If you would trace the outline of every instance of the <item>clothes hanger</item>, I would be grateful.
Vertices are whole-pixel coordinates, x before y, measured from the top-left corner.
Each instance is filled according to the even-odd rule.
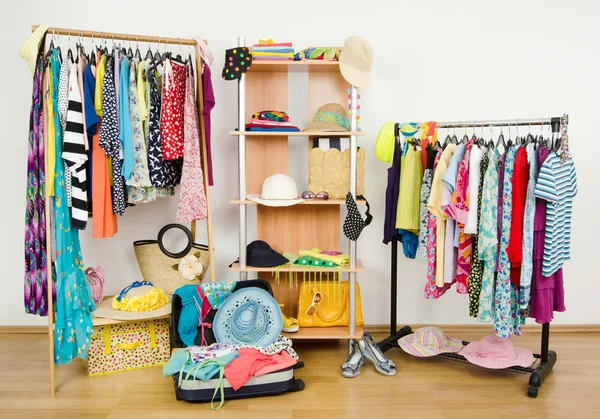
[[[531,133],[531,123],[529,123],[529,131],[525,141],[525,145],[527,145],[531,143],[536,144],[537,142],[537,138],[534,137]]]
[[[127,51],[127,56],[129,59],[129,60],[133,59],[134,55],[133,51],[131,47],[131,38],[128,39],[129,43]]]
[[[456,135],[456,127],[454,127],[453,130],[453,136],[451,138],[451,142],[455,144],[458,144],[458,139]]]
[[[451,136],[450,135],[450,128],[448,128],[447,136],[446,137],[443,144],[441,144],[443,145],[440,147],[445,149],[447,145],[453,142],[453,140]],[[439,144],[439,139],[438,142]]]
[[[508,124],[509,134],[509,138],[507,144],[507,148],[511,147],[513,143],[512,142],[512,133],[510,127],[510,123]]]
[[[141,53],[139,47],[139,43],[137,37],[136,38],[136,45],[135,58],[140,61],[142,61],[142,58]]]
[[[495,147],[498,148],[499,148],[500,144],[501,141],[502,143],[502,144],[505,150],[507,148],[507,144],[506,144],[504,135],[503,134],[503,128],[501,125],[501,132],[497,140]]]
[[[153,54],[151,50],[151,45],[150,38],[148,38],[148,50],[145,57],[145,60],[149,61],[152,60],[153,56]]]
[[[464,132],[464,134],[461,140],[461,143],[464,144],[469,141],[469,138],[467,134],[467,127],[465,126],[463,126]]]
[[[493,125],[489,124],[490,135],[490,139],[487,143],[487,149],[490,150],[494,148],[493,135],[492,126]]]
[[[477,139],[475,129],[475,124],[473,121],[473,125],[472,129],[473,129],[471,140],[473,140],[473,144],[477,144]]]
[[[72,64],[74,62],[73,57],[73,53],[71,47],[71,41],[70,32],[68,32],[68,46],[67,59],[71,61]]]

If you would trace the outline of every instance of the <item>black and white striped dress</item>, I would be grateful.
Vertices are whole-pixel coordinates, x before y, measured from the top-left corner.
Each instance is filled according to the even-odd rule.
[[[85,133],[83,120],[81,95],[78,84],[78,75],[77,66],[72,66],[69,76],[68,105],[66,116],[66,121],[63,139],[63,150],[62,157],[71,175],[71,218],[72,226],[78,229],[85,229],[87,224],[88,216],[87,193],[87,181],[86,164],[88,157],[85,145]]]

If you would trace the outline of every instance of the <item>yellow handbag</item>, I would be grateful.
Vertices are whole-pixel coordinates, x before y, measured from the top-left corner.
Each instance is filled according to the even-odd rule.
[[[349,283],[345,281],[308,281],[301,284],[299,295],[299,312],[297,318],[300,327],[322,327],[345,326],[349,326]],[[358,282],[356,284],[356,326],[363,326],[363,321],[360,292],[360,288]]]

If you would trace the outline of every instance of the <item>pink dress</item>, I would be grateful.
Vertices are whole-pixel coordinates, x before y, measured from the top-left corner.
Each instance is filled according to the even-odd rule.
[[[204,185],[204,180],[201,163],[201,158],[200,154],[198,116],[191,68],[187,68],[186,94],[184,108],[184,160],[183,165],[179,200],[176,219],[180,222],[189,222],[193,220],[202,220],[207,218],[207,203]]]

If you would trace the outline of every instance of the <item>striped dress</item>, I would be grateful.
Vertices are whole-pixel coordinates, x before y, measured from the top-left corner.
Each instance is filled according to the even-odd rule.
[[[578,190],[575,167],[571,157],[562,164],[560,157],[552,152],[541,167],[535,190],[535,196],[547,201],[546,233],[545,238],[542,271],[543,276],[549,277],[559,269],[563,267],[564,261],[570,260],[570,245],[572,206],[572,201]]]

